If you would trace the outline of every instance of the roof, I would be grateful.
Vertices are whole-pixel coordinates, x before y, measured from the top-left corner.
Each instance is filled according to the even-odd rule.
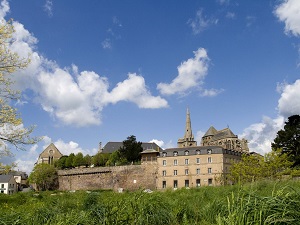
[[[12,177],[13,179],[13,175],[0,175],[0,183],[8,183],[11,179]]]
[[[52,142],[48,147],[44,149],[44,151],[39,155],[39,159],[41,157],[48,157],[50,153],[49,152],[50,150],[54,151],[53,154],[53,155],[55,158],[59,158],[64,155],[57,149],[57,148]]]
[[[213,136],[212,141],[218,140],[226,138],[237,138],[237,134],[236,136],[229,128],[225,128],[225,129],[219,131]]]
[[[203,137],[207,136],[211,136],[216,134],[218,131],[212,126],[211,126],[204,135]]]
[[[102,151],[102,153],[113,153],[113,152],[118,150],[119,149],[123,146],[123,142],[108,142],[104,147]],[[162,151],[162,148],[157,145],[157,144],[153,142],[154,143],[148,142],[142,142],[142,146],[143,150],[152,149],[159,151]]]

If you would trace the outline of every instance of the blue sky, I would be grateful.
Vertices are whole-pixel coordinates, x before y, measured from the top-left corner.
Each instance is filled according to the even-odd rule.
[[[163,148],[174,147],[184,134],[186,110],[188,106],[191,114],[193,132],[198,142],[205,131],[212,125],[217,129],[222,129],[228,126],[236,134],[249,140],[250,150],[265,153],[271,150],[270,144],[288,116],[300,113],[300,81],[299,76],[300,54],[300,4],[299,0],[267,1],[210,0],[198,1],[143,1],[139,0],[121,1],[72,1],[44,0],[11,1],[1,0],[0,17],[6,20],[13,18],[16,31],[11,49],[22,56],[30,55],[31,63],[27,69],[14,74],[15,87],[22,91],[22,97],[16,106],[20,112],[25,126],[36,124],[34,135],[45,137],[42,141],[28,148],[26,152],[12,150],[16,157],[1,159],[5,163],[12,160],[17,161],[19,170],[30,171],[39,154],[52,142],[65,154],[81,152],[92,155],[96,153],[99,141],[104,145],[109,141],[122,141],[131,135],[135,135],[138,141],[146,142],[155,140]]]

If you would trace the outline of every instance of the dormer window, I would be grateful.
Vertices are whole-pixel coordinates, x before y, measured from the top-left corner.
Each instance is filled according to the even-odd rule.
[[[162,154],[163,157],[166,157],[167,155],[166,151],[165,153],[164,151]]]
[[[196,150],[196,155],[200,155],[200,150]]]
[[[207,154],[211,154],[212,152],[211,148],[210,150],[209,148],[207,151]]]
[[[178,156],[178,152],[176,151],[174,151],[173,154],[173,156]]]
[[[184,153],[185,155],[189,155],[189,151],[187,149]]]

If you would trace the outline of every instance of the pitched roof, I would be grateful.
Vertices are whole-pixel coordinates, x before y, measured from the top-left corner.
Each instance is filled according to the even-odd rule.
[[[123,146],[123,142],[108,142],[104,147],[102,151],[102,153],[113,153],[113,152],[118,150],[119,149]],[[143,150],[152,149],[160,151],[163,149],[156,144],[157,143],[142,142],[142,146]]]
[[[227,138],[235,138],[238,136],[234,134],[229,128],[225,128],[225,129],[219,131],[214,135],[212,139],[213,141],[222,139]]]
[[[12,177],[13,179],[13,175],[0,175],[0,183],[8,183],[11,179]]]
[[[204,135],[203,137],[207,136],[211,136],[215,135],[218,131],[212,126],[211,126]]]
[[[54,150],[53,156],[58,157],[56,158],[60,158],[62,155],[63,157],[63,155],[53,143],[52,142],[49,146],[44,149],[44,151],[38,156],[40,157],[44,156],[47,157],[49,156],[49,152],[50,150]]]

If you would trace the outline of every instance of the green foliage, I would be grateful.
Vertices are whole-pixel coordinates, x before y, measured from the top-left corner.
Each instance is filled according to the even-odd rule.
[[[84,156],[83,161],[84,161],[84,165],[87,167],[91,166],[92,162],[92,157],[91,156],[87,154],[88,155]]]
[[[34,168],[32,172],[29,177],[29,182],[32,184],[36,184],[37,189],[40,190],[44,191],[45,190],[55,190],[58,186],[58,179],[57,172],[54,166],[53,165],[45,164],[41,163],[43,164],[37,164]]]
[[[277,135],[272,144],[272,149],[281,149],[281,153],[283,154],[287,154],[289,160],[293,163],[292,166],[295,167],[299,165],[300,165],[300,116],[298,115],[294,115],[289,117],[287,122],[285,122],[285,124],[284,129],[277,132]]]
[[[79,153],[77,153],[73,159],[72,166],[75,167],[79,167],[85,164],[84,161],[83,155],[80,151]]]
[[[110,157],[110,154],[108,153],[97,153],[97,154],[93,156],[92,163],[93,164],[95,165],[93,166],[105,166]]]
[[[0,195],[0,224],[20,224],[24,225],[55,224],[74,224],[91,225],[102,224],[111,225],[116,224],[125,225],[129,224],[152,225],[187,225],[191,224],[208,225],[280,224],[300,224],[300,214],[299,210],[300,204],[300,196],[298,191],[300,188],[300,182],[294,181],[273,182],[269,181],[263,181],[249,185],[239,186],[205,187],[194,189],[182,189],[175,191],[168,190],[164,192],[160,192],[146,193],[139,191],[132,193],[117,193],[109,191],[95,192],[88,193],[81,191],[73,193],[63,192],[59,193],[47,192],[40,192],[38,195],[33,193],[20,193],[13,195]]]
[[[66,158],[67,160],[68,156],[63,155],[65,156],[63,156],[58,160],[54,162],[54,166],[59,169],[63,169],[67,168],[66,165]]]
[[[72,168],[73,167],[73,163],[75,156],[74,152],[73,154],[72,152],[67,158],[65,164],[66,168]]]
[[[125,160],[128,162],[136,162],[141,160],[141,154],[140,154],[143,150],[142,146],[142,142],[138,142],[137,143],[136,138],[134,135],[130,135],[132,136],[127,137],[127,140],[124,140],[123,143],[123,148],[122,146],[119,150],[121,158],[127,159]]]

